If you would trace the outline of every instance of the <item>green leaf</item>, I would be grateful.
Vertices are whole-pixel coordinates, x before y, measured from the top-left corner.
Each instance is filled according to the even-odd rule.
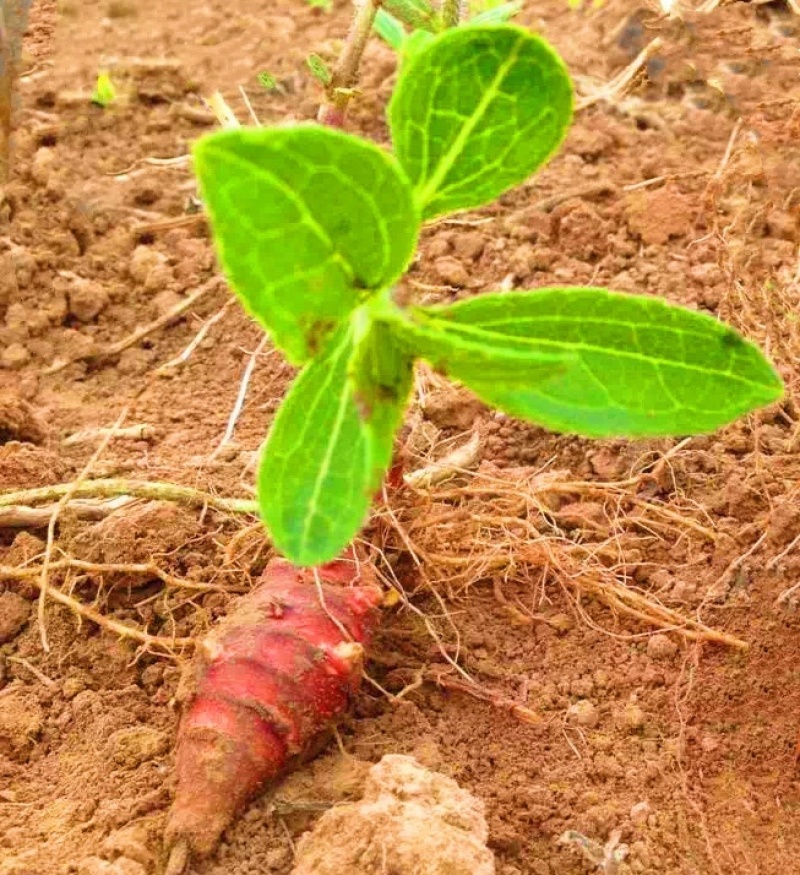
[[[203,138],[194,147],[195,168],[221,263],[230,283],[248,311],[269,331],[274,341],[294,363],[303,363],[321,349],[327,337],[360,303],[401,276],[414,253],[420,222],[408,181],[392,156],[366,141],[316,124],[283,128],[242,128],[214,133]]]
[[[425,30],[415,30],[407,36],[403,44],[402,51],[402,60],[406,61],[420,52],[426,47],[435,39],[435,35]]]
[[[312,74],[322,85],[327,86],[332,81],[332,75],[325,61],[318,54],[312,54],[307,57],[306,63]]]
[[[533,291],[491,294],[443,307],[423,308],[427,316],[446,321],[451,331],[463,332],[464,336],[485,338],[487,332],[506,341],[528,344],[533,351],[567,355],[565,365],[548,379],[528,386],[505,384],[491,377],[463,380],[483,400],[515,416],[541,424],[553,430],[593,437],[639,437],[676,436],[711,432],[750,411],[780,399],[783,389],[781,379],[759,349],[730,327],[709,316],[669,304],[657,298],[621,294],[598,288],[550,288]]]
[[[399,21],[414,29],[422,29],[432,31],[436,30],[436,12],[427,0],[382,0],[382,8]]]
[[[324,352],[300,372],[277,414],[263,451],[258,478],[258,493],[261,516],[277,548],[294,564],[304,566],[315,565],[331,560],[341,552],[365,522],[374,493],[391,459],[394,433],[400,424],[411,381],[411,359],[389,352],[392,346],[382,347],[378,341],[386,339],[369,332],[357,343],[353,324],[341,327]]]
[[[571,122],[572,88],[564,63],[544,40],[512,25],[493,26],[469,26],[448,31],[437,37],[403,66],[388,111],[395,153],[415,187],[418,202],[424,219],[485,204],[524,180],[549,159],[561,143]]]
[[[504,386],[528,386],[551,379],[556,373],[563,372],[573,357],[570,353],[561,353],[538,349],[527,341],[483,330],[478,326],[464,327],[448,318],[446,307],[441,316],[434,308],[417,307],[402,311],[385,312],[385,318],[397,343],[411,355],[424,359],[437,371],[466,385],[481,382],[498,383]]]
[[[257,77],[259,84],[266,90],[274,90],[277,86],[277,80],[270,72],[265,70],[259,73]]]
[[[517,16],[522,9],[523,3],[519,0],[513,0],[513,2],[506,2],[480,12],[472,17],[468,23],[469,26],[498,24],[504,23]]]
[[[380,7],[375,16],[373,27],[376,33],[393,49],[397,52],[401,51],[406,37],[406,33],[404,28],[400,21]]]

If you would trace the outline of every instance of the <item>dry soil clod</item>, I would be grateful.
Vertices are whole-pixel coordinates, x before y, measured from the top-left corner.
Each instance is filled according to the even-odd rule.
[[[453,872],[474,875],[495,875],[494,855],[486,846],[488,832],[483,803],[446,776],[426,770],[410,756],[388,755],[370,769],[361,801],[337,806],[324,813],[312,831],[303,836],[298,845],[293,875],[379,875],[390,872],[400,875],[448,875]]]

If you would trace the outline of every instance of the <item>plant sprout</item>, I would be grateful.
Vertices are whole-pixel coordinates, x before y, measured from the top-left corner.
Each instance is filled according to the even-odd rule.
[[[101,71],[98,75],[93,93],[91,99],[94,104],[102,108],[106,108],[117,100],[117,91],[107,71]]]
[[[301,368],[272,424],[260,461],[257,490],[261,515],[277,549],[297,565],[314,565],[335,558],[366,521],[371,502],[391,461],[394,439],[411,392],[415,362],[421,360],[468,388],[488,405],[552,430],[592,437],[658,437],[708,433],[782,396],[782,381],[758,348],[717,319],[654,298],[574,286],[486,294],[452,304],[429,306],[401,303],[396,289],[415,254],[422,223],[488,204],[542,167],[560,147],[572,119],[573,91],[564,63],[544,40],[512,25],[469,25],[440,33],[404,63],[387,112],[394,154],[361,138],[314,124],[221,131],[202,138],[194,147],[195,165],[222,267],[236,295],[291,362]]]
[[[267,91],[275,90],[278,84],[275,76],[268,71],[264,70],[258,74],[257,79],[262,88]]]
[[[376,14],[373,26],[376,33],[402,57],[409,57],[426,46],[436,34],[459,24],[460,3],[451,4],[450,12],[444,3],[438,12],[427,0],[391,0],[382,4]],[[470,18],[467,24],[476,25],[502,24],[511,20],[522,10],[522,1],[502,2],[495,0],[474,0],[469,4]]]

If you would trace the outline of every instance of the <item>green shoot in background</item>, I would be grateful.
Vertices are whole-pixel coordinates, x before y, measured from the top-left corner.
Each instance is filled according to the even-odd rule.
[[[316,54],[312,54],[307,57],[306,63],[313,76],[324,86],[328,86],[332,80],[332,75],[327,65],[323,59]]]
[[[271,91],[277,88],[277,81],[274,75],[265,70],[258,73],[257,79],[262,88],[267,91]]]
[[[758,348],[719,320],[662,301],[595,288],[566,287],[490,293],[459,303],[433,306],[399,305],[393,291],[414,257],[422,222],[489,203],[543,166],[559,148],[571,123],[573,95],[570,79],[560,58],[545,41],[513,25],[472,25],[446,30],[404,61],[388,111],[393,153],[341,131],[311,124],[277,128],[242,128],[206,135],[194,147],[195,164],[220,260],[231,286],[249,312],[300,371],[273,422],[262,455],[258,480],[260,512],[277,549],[297,565],[314,565],[335,558],[362,526],[392,457],[393,442],[411,392],[414,362],[421,359],[467,387],[490,406],[553,430],[593,437],[658,437],[708,433],[782,396],[782,381]]]
[[[373,26],[376,34],[403,58],[409,58],[430,43],[435,35],[455,25],[445,20],[444,12],[434,7],[429,0],[384,0],[376,14]],[[473,0],[468,5],[470,18],[465,24],[474,25],[491,25],[505,23],[512,20],[523,9],[521,0],[506,2],[499,0]]]
[[[91,99],[92,103],[102,108],[106,108],[116,101],[117,97],[117,91],[107,71],[100,71],[97,78]]]

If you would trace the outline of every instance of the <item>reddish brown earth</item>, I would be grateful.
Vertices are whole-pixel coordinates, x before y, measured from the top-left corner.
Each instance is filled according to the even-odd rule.
[[[562,51],[584,96],[613,78],[657,35],[664,43],[629,89],[580,110],[565,149],[537,179],[476,214],[428,229],[408,289],[423,297],[464,296],[491,289],[589,282],[659,295],[727,318],[770,351],[790,387],[785,402],[711,437],[679,442],[588,442],[509,422],[430,380],[410,423],[411,468],[479,428],[482,474],[391,500],[421,562],[416,566],[384,511],[366,535],[383,546],[415,608],[389,608],[368,665],[369,676],[393,694],[421,679],[398,703],[368,683],[336,746],[249,809],[213,859],[195,867],[203,875],[290,872],[293,844],[326,804],[359,796],[366,768],[386,753],[412,754],[484,800],[500,875],[561,875],[597,871],[557,838],[571,828],[603,844],[615,829],[631,850],[622,871],[641,873],[786,873],[800,870],[797,746],[800,711],[800,619],[795,598],[777,599],[798,581],[800,407],[796,401],[800,291],[800,19],[786,3],[735,2],[670,23],[626,2],[572,12],[562,0],[529,3],[521,21],[540,31]],[[68,482],[82,472],[100,440],[64,443],[71,434],[113,425],[127,405],[125,425],[148,426],[136,437],[111,441],[92,467],[91,475],[159,480],[247,498],[253,459],[292,372],[268,346],[259,354],[234,441],[219,449],[242,377],[261,334],[217,284],[174,321],[113,356],[86,358],[177,306],[217,272],[205,226],[191,214],[194,185],[188,167],[146,162],[185,155],[192,140],[215,125],[200,98],[218,88],[244,120],[243,88],[262,123],[312,117],[319,99],[303,63],[309,50],[333,59],[350,10],[343,1],[329,14],[296,0],[212,0],[206,3],[64,0],[36,3],[23,65],[14,173],[0,217],[0,490]],[[175,695],[183,659],[117,636],[48,599],[43,650],[34,583],[5,569],[36,561],[44,549],[42,521],[15,527],[0,521],[0,782],[0,875],[157,873],[160,835],[170,797]],[[70,556],[97,563],[152,563],[180,580],[169,587],[148,570],[51,571],[51,582],[109,618],[162,637],[199,635],[261,569],[269,551],[251,520],[173,504],[137,502],[99,521],[62,513],[53,560]],[[664,632],[607,606],[615,584],[747,642],[747,651]],[[383,109],[393,82],[394,56],[376,43],[369,50],[351,128],[385,142]],[[87,102],[99,68],[110,68],[123,99],[105,111]],[[442,650],[495,699],[486,702],[452,687],[455,675]],[[220,313],[185,363],[158,373]],[[278,77],[278,91],[261,91],[256,77],[264,69]],[[539,724],[526,723],[508,702],[539,714]]]

